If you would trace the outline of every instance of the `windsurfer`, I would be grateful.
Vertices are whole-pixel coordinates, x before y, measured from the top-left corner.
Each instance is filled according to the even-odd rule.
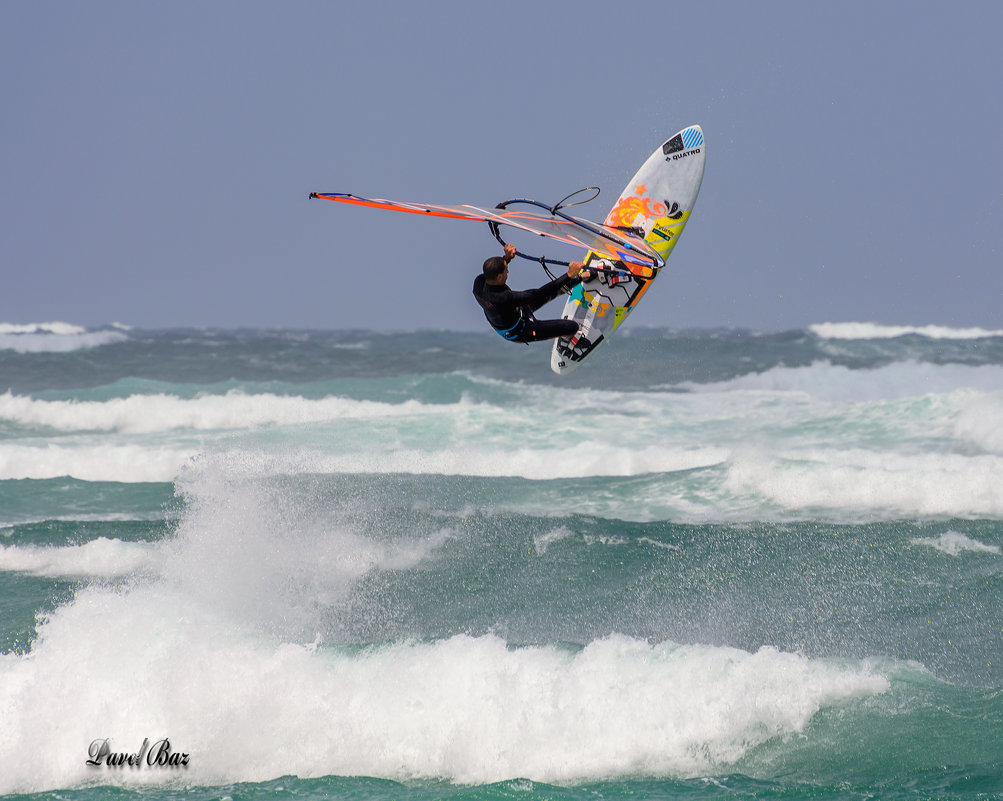
[[[594,270],[584,269],[583,262],[571,262],[566,274],[536,289],[516,292],[507,286],[508,266],[516,254],[516,248],[508,243],[504,249],[504,257],[491,257],[484,262],[482,273],[476,277],[473,287],[473,294],[483,310],[488,323],[504,338],[510,341],[524,343],[574,336],[579,326],[572,320],[563,319],[549,320],[536,320],[534,312],[556,297],[565,289],[569,289],[584,280],[590,280],[595,274]]]

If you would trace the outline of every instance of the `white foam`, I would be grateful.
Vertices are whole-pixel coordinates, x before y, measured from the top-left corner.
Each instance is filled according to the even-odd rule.
[[[599,544],[605,546],[620,546],[628,544],[630,541],[622,537],[610,535],[583,535],[583,542],[588,546]]]
[[[287,473],[407,473],[421,475],[511,476],[532,479],[548,479],[556,477],[619,476],[686,470],[720,463],[728,457],[727,449],[692,451],[651,447],[637,450],[626,447],[599,453],[583,444],[567,451],[544,448],[507,451],[500,447],[480,448],[474,443],[448,451],[392,449],[375,444],[371,452],[330,453],[322,446],[273,453],[233,448],[230,452],[235,461],[258,465],[269,464],[277,471]],[[67,476],[85,481],[146,482],[171,482],[203,453],[206,446],[113,445],[93,444],[76,446],[50,445],[41,446],[7,445],[0,447],[0,479],[43,479]]]
[[[951,398],[954,407],[949,417],[948,432],[953,438],[991,452],[1003,454],[1003,392],[990,393],[957,391]]]
[[[1003,336],[1003,330],[990,330],[976,327],[958,328],[932,325],[920,326],[899,326],[870,323],[850,323],[825,323],[810,325],[809,329],[818,337],[826,339],[884,339],[910,335],[917,335],[935,339],[977,339]]]
[[[200,451],[198,445],[176,446],[153,444],[124,444],[91,442],[77,445],[51,443],[42,445],[10,444],[0,445],[0,479],[47,479],[67,476],[86,481],[112,481],[126,483],[149,482],[170,482]]]
[[[352,400],[336,397],[317,399],[269,394],[245,394],[237,389],[222,395],[204,395],[191,399],[162,394],[131,396],[100,401],[59,401],[41,400],[6,392],[0,396],[0,418],[27,426],[45,426],[61,431],[117,431],[127,433],[149,433],[182,430],[196,431],[252,428],[268,425],[291,425],[350,419],[375,419],[437,413],[441,408],[412,401],[396,404]]]
[[[678,544],[662,542],[648,537],[641,537],[636,540],[640,543],[645,543],[657,548],[676,551],[680,550],[680,546]]]
[[[396,779],[439,778],[482,784],[521,776],[550,783],[634,775],[697,776],[733,763],[761,743],[800,732],[818,711],[886,691],[890,682],[866,664],[829,663],[765,648],[753,654],[730,648],[656,644],[620,636],[597,640],[578,652],[550,646],[511,648],[495,636],[459,636],[427,643],[404,642],[355,651],[273,641],[236,627],[161,586],[121,593],[88,589],[44,623],[30,655],[0,660],[0,758],[4,765],[0,793],[35,792],[97,781],[119,784],[163,783],[174,777],[170,771],[92,769],[84,765],[88,744],[108,736],[117,750],[136,751],[145,737],[155,740],[168,735],[175,749],[191,754],[185,783],[204,785],[266,780],[281,776],[363,775]],[[24,753],[45,754],[45,759],[23,759]]]
[[[763,392],[799,395],[835,402],[853,403],[921,397],[933,394],[946,394],[963,388],[986,392],[1003,392],[1003,367],[996,365],[975,366],[955,364],[940,365],[912,360],[908,360],[870,369],[855,369],[820,361],[801,367],[774,367],[759,373],[751,373],[721,382],[702,383],[687,382],[679,386],[698,393]]]
[[[102,537],[77,546],[0,546],[0,570],[28,573],[32,575],[54,578],[74,578],[85,577],[110,579],[145,573],[155,569],[159,561],[159,547],[151,543],[129,542]]]
[[[566,527],[562,526],[537,536],[534,536],[533,541],[536,554],[539,556],[545,554],[549,546],[555,542],[574,536],[574,532]]]
[[[128,340],[125,327],[116,325],[113,330],[102,330],[90,331],[79,326],[62,322],[20,324],[0,323],[0,350],[11,350],[21,353],[58,353],[98,347]]]
[[[85,334],[87,329],[73,324],[62,322],[48,322],[46,323],[36,323],[22,324],[0,323],[0,334],[30,334],[39,333],[54,334],[63,336]]]
[[[874,517],[954,516],[963,517],[1003,517],[1003,485],[996,478],[1003,473],[1003,456],[965,456],[957,454],[876,452],[859,449],[818,449],[784,453],[749,448],[735,453],[728,466],[724,489],[739,497],[746,497],[759,513],[769,515],[769,507],[808,516],[833,515],[846,520]]]
[[[397,450],[385,452],[346,454],[325,460],[325,466],[339,472],[374,472],[486,476],[507,476],[541,480],[559,477],[564,478],[599,476],[627,476],[658,472],[677,472],[718,464],[727,458],[729,451],[719,448],[690,449],[655,445],[596,448],[591,442],[581,442],[565,448],[546,444],[540,447],[509,448],[493,443],[480,447],[474,443],[448,450]]]
[[[998,554],[1002,551],[999,546],[986,544],[955,531],[946,531],[938,537],[916,538],[910,540],[911,544],[931,547],[949,555],[956,556],[963,552],[989,553]]]

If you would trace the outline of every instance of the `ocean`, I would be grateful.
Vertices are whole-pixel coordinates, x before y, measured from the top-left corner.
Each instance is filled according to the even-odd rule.
[[[152,329],[0,324],[0,799],[520,799],[1003,799],[1003,331],[842,323],[784,332],[624,329],[575,374],[561,379],[549,371],[549,345],[513,346],[491,333]]]

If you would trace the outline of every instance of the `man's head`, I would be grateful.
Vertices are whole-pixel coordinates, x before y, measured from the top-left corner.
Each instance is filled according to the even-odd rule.
[[[487,258],[483,265],[483,272],[486,282],[493,284],[503,284],[507,278],[508,264],[502,257],[496,257]]]

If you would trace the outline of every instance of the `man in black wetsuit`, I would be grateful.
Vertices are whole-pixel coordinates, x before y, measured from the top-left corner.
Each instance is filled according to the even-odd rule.
[[[488,258],[484,263],[482,274],[476,277],[473,287],[473,295],[483,309],[487,321],[504,338],[512,342],[526,343],[562,337],[571,337],[577,332],[578,326],[573,320],[537,320],[533,313],[545,304],[558,296],[563,289],[572,287],[594,276],[594,270],[584,270],[582,262],[571,262],[566,274],[536,289],[524,291],[513,291],[507,285],[508,265],[517,253],[514,245],[505,245],[505,256]]]

